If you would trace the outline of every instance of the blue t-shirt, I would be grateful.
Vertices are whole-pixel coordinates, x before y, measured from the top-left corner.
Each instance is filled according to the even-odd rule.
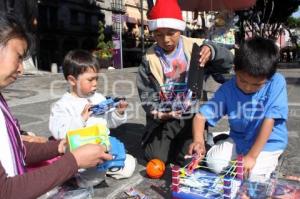
[[[288,138],[288,131],[286,126],[286,122],[288,115],[288,106],[286,82],[283,76],[276,72],[271,79],[266,82],[262,88],[256,92],[251,94],[246,94],[237,87],[236,80],[236,76],[221,86],[212,99],[199,108],[199,112],[206,118],[209,125],[214,126],[225,114],[228,118],[230,129],[230,137],[235,141],[238,154],[247,154],[253,145],[260,130],[262,123],[265,118],[273,118],[275,121],[273,130],[263,150],[264,151],[269,151],[284,150],[287,144]]]

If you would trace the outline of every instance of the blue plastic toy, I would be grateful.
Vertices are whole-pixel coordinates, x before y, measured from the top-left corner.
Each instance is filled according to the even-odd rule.
[[[117,107],[120,101],[121,100],[125,100],[125,98],[118,98],[106,97],[106,100],[102,101],[102,102],[91,107],[90,109],[93,113],[93,115],[102,115],[111,109]]]
[[[105,171],[107,170],[116,171],[124,167],[124,163],[126,156],[124,144],[114,137],[109,137],[110,145],[111,147],[109,152],[113,157],[113,159],[105,162],[97,166],[97,169],[100,171]]]

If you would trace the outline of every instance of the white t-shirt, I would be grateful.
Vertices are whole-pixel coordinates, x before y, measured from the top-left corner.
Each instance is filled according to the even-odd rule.
[[[4,115],[1,109],[0,110],[0,144],[1,148],[0,157],[0,161],[6,172],[8,176],[8,177],[12,177],[16,175],[17,175],[17,169],[15,163],[15,159],[11,143],[8,134],[5,120]]]
[[[86,122],[83,121],[81,114],[86,104],[90,103],[93,104],[98,104],[107,99],[103,95],[99,93],[95,93],[95,94],[87,98],[82,98],[74,96],[68,92],[63,95],[61,99],[56,102],[52,105],[49,122],[49,128],[53,136],[57,139],[65,138],[67,131],[85,127],[86,126],[90,126],[96,124],[102,124],[107,125],[108,128],[115,128],[120,125],[127,121],[127,116],[126,112],[122,115],[117,114],[116,111],[111,111],[99,116],[92,115]]]

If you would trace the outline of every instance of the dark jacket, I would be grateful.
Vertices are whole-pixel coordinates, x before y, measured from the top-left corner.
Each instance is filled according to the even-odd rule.
[[[160,86],[164,83],[164,76],[161,64],[159,59],[155,53],[154,48],[155,44],[149,48],[143,58],[137,74],[137,85],[138,91],[142,106],[146,113],[146,131],[143,137],[142,142],[142,146],[146,142],[153,131],[156,127],[164,121],[153,118],[151,111],[157,108],[159,102],[159,98],[158,94],[160,90]],[[233,56],[231,52],[225,48],[216,44],[212,42],[205,42],[200,39],[189,38],[182,36],[182,38],[184,51],[187,58],[188,63],[190,62],[193,44],[196,43],[199,45],[207,44],[212,50],[212,55],[213,59],[207,63],[206,68],[207,73],[224,73],[229,71],[232,67],[233,60]]]

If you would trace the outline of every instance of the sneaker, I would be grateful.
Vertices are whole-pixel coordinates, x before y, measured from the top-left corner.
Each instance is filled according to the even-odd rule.
[[[118,170],[114,171],[115,170],[110,170],[106,172],[106,174],[113,178],[118,179],[122,179],[131,177],[133,174],[134,173],[137,162],[135,158],[131,155],[130,154],[126,154],[125,162],[124,163],[124,167]]]

